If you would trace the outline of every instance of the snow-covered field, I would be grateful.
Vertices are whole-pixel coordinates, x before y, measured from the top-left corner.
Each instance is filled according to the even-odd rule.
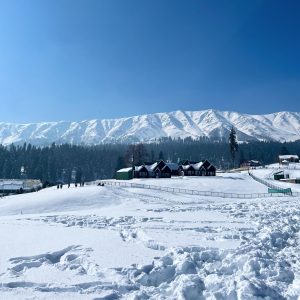
[[[266,167],[268,168],[263,168],[251,170],[251,171],[254,175],[267,181],[279,187],[286,188],[291,188],[293,192],[300,192],[300,184],[296,184],[292,183],[284,182],[278,180],[274,180],[274,173],[281,171],[282,171],[286,174],[288,174],[290,178],[300,178],[300,163],[292,163],[288,166],[284,166],[280,165],[277,163],[278,164],[273,164]]]
[[[152,190],[106,186],[87,186],[60,190],[50,188],[34,193],[0,198],[0,299],[279,299],[300,299],[300,208],[299,197],[290,197],[255,199],[228,199],[179,194]],[[237,173],[208,178],[179,178],[159,180],[151,179],[148,184],[203,190],[254,193],[266,191],[266,187],[258,183],[245,174]],[[140,183],[146,180],[135,180]]]
[[[231,193],[248,194],[255,193],[267,193],[267,187],[255,181],[251,180],[249,185],[249,177],[246,171],[242,173],[221,173],[214,177],[209,176],[200,178],[196,176],[188,177],[175,177],[171,179],[163,178],[134,179],[129,182],[137,183],[176,188],[184,188],[193,190],[204,191],[218,192]]]

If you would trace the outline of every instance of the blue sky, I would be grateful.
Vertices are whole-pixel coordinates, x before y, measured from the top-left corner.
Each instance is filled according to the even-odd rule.
[[[199,0],[195,1],[157,0],[25,0],[0,0],[0,122],[30,122],[64,120],[79,120],[97,118],[111,118],[158,112],[178,110],[200,110],[210,108],[248,113],[267,113],[283,110],[300,111],[300,2],[296,0],[282,1]]]

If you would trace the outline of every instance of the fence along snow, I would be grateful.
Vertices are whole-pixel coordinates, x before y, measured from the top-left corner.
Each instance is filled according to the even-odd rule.
[[[95,183],[99,183],[100,182],[106,184],[104,185],[117,186],[147,189],[157,190],[175,193],[188,194],[195,195],[212,197],[231,198],[240,198],[245,199],[262,198],[277,197],[292,196],[300,196],[300,193],[286,194],[288,193],[257,193],[249,194],[229,193],[219,192],[203,191],[184,189],[178,188],[166,187],[151,185],[142,184],[125,182],[121,181],[108,181],[102,180]]]
[[[292,191],[289,187],[288,189],[280,187],[269,182],[263,179],[256,176],[250,172],[249,171],[249,175],[256,181],[268,187],[269,189],[269,193],[274,194],[283,193],[281,194],[290,195],[299,196],[300,194],[300,193],[292,193]]]

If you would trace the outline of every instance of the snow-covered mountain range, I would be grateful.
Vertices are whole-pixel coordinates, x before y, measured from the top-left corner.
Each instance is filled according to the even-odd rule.
[[[162,137],[183,138],[188,137],[197,138],[203,136],[211,138],[227,137],[232,125],[236,129],[239,141],[261,140],[286,141],[294,141],[300,139],[300,112],[281,112],[264,115],[251,115],[234,112],[211,110],[205,110],[201,111],[176,111],[168,113],[157,113],[117,119],[88,120],[77,122],[64,122],[66,121],[24,124],[0,123],[0,143],[4,145],[15,144],[20,144],[25,142],[37,145],[46,145],[54,142],[59,144],[63,143],[84,144],[91,145],[103,143],[118,142],[139,142],[137,141],[149,142]]]

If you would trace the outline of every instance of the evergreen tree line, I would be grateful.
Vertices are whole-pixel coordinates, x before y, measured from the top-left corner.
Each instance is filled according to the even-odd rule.
[[[114,175],[115,168],[117,161],[118,155],[127,149],[124,145],[122,150],[119,145],[80,146],[71,145],[69,144],[57,145],[53,144],[48,147],[37,147],[30,144],[25,144],[22,146],[11,145],[7,147],[0,146],[0,178],[9,179],[17,179],[22,178],[39,179],[43,182],[48,181],[52,183],[59,181],[69,182],[90,181],[95,179],[110,178]],[[72,174],[75,175],[72,179]]]
[[[116,170],[121,168],[144,163],[151,163],[160,159],[176,162],[186,159],[193,161],[198,161],[207,159],[211,162],[218,168],[224,169],[231,167],[232,161],[232,152],[229,145],[229,142],[224,140],[216,142],[201,140],[194,140],[190,139],[180,140],[165,139],[155,143],[127,145],[125,144],[105,144],[92,146],[72,145],[68,144],[58,145],[53,144],[47,147],[39,147],[28,144],[20,146],[11,145],[6,147],[0,145],[0,178],[13,178],[17,179],[22,178],[39,179],[43,182],[48,181],[54,183],[59,180],[66,182],[71,182],[80,179],[87,181],[98,179],[113,178]],[[296,154],[300,156],[300,141],[287,143],[269,142],[252,142],[239,144],[238,150],[235,154],[235,162],[236,166],[246,160],[258,160],[266,164],[277,162],[279,154]],[[78,175],[74,180],[74,173]]]

